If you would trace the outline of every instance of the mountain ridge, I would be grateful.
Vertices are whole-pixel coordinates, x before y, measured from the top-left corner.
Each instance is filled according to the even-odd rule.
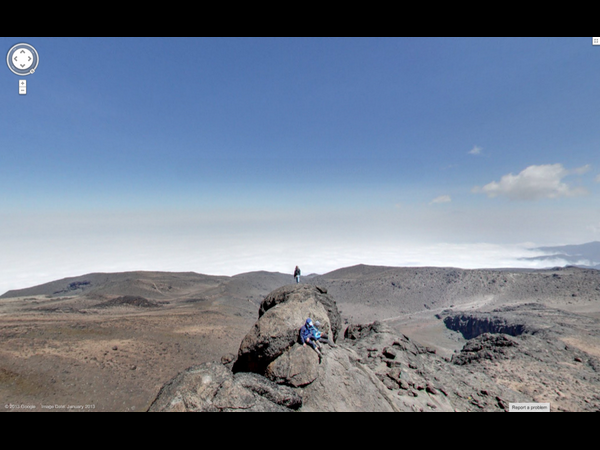
[[[563,260],[569,265],[574,265],[578,267],[600,269],[600,241],[587,242],[589,243],[570,245],[538,247],[532,250],[549,253],[545,255],[533,257],[522,258],[522,260],[531,261],[550,261]]]

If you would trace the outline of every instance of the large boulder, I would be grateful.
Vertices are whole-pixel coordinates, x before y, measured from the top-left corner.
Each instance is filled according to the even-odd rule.
[[[319,363],[310,352],[315,352],[308,346],[291,352],[293,346],[300,342],[299,331],[308,317],[321,323],[321,331],[335,338],[339,334],[341,327],[341,319],[335,303],[324,289],[306,285],[291,285],[278,289],[265,298],[261,305],[257,322],[243,340],[239,348],[237,360],[232,368],[234,372],[250,372],[271,376],[278,381],[296,386],[298,382],[304,383],[308,380],[290,380],[295,376],[281,378],[281,374],[291,367],[305,367]],[[284,360],[274,365],[272,364],[283,355]]]
[[[265,372],[265,376],[278,383],[294,387],[300,387],[305,386],[311,383],[318,377],[319,371],[319,358],[316,352],[312,348],[306,347],[296,343],[290,349],[286,350],[283,354],[268,365]]]
[[[215,362],[211,362],[192,367],[181,373],[163,387],[150,408],[149,412],[230,412],[237,411],[260,412],[284,412],[298,409],[302,404],[302,398],[290,388],[278,385],[259,375],[248,373],[233,374],[226,366]]]
[[[293,302],[306,299],[311,298],[321,303],[327,312],[334,340],[336,341],[342,329],[342,320],[335,301],[324,287],[308,285],[288,285],[274,291],[267,295],[261,304],[259,311],[259,318],[263,316],[268,310],[280,304],[287,302]]]

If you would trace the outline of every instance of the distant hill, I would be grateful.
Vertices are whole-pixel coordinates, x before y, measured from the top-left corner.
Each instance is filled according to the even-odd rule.
[[[523,258],[523,260],[536,261],[548,261],[563,260],[569,265],[589,268],[600,269],[600,242],[597,241],[578,245],[569,245],[549,247],[540,247],[533,249],[547,253],[547,255],[528,258]]]
[[[191,272],[185,273],[172,273],[136,271],[138,272],[106,273],[93,273],[80,276],[67,278],[28,288],[9,291],[0,297],[5,298],[29,296],[43,296],[57,297],[78,295],[97,296],[121,296],[125,295],[140,296],[151,299],[160,299],[187,292],[191,288],[198,286],[215,286],[228,277],[212,277]]]
[[[536,301],[565,303],[585,298],[598,298],[600,294],[600,272],[583,268],[523,269],[465,269],[433,267],[393,267],[357,265],[336,270],[323,275],[313,275],[302,278],[301,283],[327,287],[351,319],[360,321],[382,319],[425,311],[434,313],[443,309],[471,305],[514,303]],[[94,273],[60,280],[24,289],[8,291],[0,299],[10,298],[43,296],[47,298],[84,297],[89,299],[108,300],[125,296],[141,297],[153,301],[185,301],[198,300],[215,302],[237,300],[258,306],[266,294],[282,286],[294,283],[292,275],[275,272],[258,271],[229,276],[212,276],[189,272],[182,273],[137,271],[118,273]],[[600,250],[600,242],[584,246],[546,247],[549,254],[554,248],[564,250],[564,254],[572,258],[585,257],[592,259],[594,245]],[[570,249],[575,247],[579,253]]]
[[[51,298],[77,296],[85,296],[89,298],[108,298],[122,296],[141,297],[152,300],[206,298],[217,300],[224,297],[250,299],[259,303],[263,296],[274,289],[292,282],[292,276],[280,273],[262,272],[253,272],[232,276],[212,276],[189,272],[157,272],[137,271],[135,272],[109,273],[93,273],[75,277],[71,277],[28,288],[9,291],[0,296],[0,299],[6,298],[44,296]]]
[[[378,320],[391,320],[395,317],[423,312],[434,314],[445,309],[484,308],[491,310],[498,306],[530,302],[540,302],[549,306],[586,304],[600,300],[600,271],[576,267],[544,269],[466,269],[431,267],[383,267],[359,265],[330,272],[306,282],[323,286],[337,299],[344,316],[355,322]]]

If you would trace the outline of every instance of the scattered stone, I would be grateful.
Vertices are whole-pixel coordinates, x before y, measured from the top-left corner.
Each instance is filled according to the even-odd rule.
[[[504,400],[499,397],[494,398],[496,399],[499,408],[500,408],[508,412],[509,406]]]
[[[393,349],[389,347],[385,347],[382,352],[384,357],[391,359],[395,359],[397,354],[396,353]]]
[[[437,395],[439,393],[438,391],[432,384],[428,383],[426,386],[426,391],[431,394],[433,395]]]
[[[459,354],[453,356],[452,360],[454,364],[461,365],[480,361],[484,359],[492,360],[507,359],[509,353],[506,348],[517,346],[517,342],[505,335],[499,334],[484,333],[476,338],[469,340],[465,345]]]
[[[155,308],[163,306],[155,301],[149,300],[143,297],[137,296],[122,296],[98,304],[93,307],[96,308],[105,308],[119,306],[131,306],[145,308]]]
[[[238,357],[234,354],[230,353],[230,354],[223,355],[221,358],[221,364],[225,365],[229,365],[233,363],[236,359]]]

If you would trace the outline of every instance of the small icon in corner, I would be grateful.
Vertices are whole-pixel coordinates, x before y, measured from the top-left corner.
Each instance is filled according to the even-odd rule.
[[[592,43],[593,45],[597,45],[600,46],[600,37],[593,37],[592,39]]]
[[[7,57],[7,64],[10,70],[14,73],[21,76],[26,76],[34,73],[37,68],[39,60],[39,55],[34,47],[25,43],[15,44],[8,52]]]

